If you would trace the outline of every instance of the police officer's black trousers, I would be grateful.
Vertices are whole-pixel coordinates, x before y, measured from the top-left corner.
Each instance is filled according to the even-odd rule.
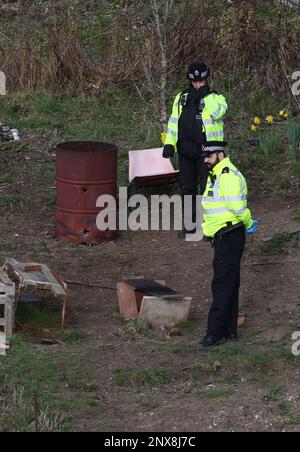
[[[224,235],[224,236],[216,239],[214,245],[214,276],[212,284],[212,288],[213,302],[210,310],[208,322],[208,329],[207,334],[214,336],[224,336],[237,335],[237,326],[239,310],[240,271],[241,261],[245,246],[246,238],[245,229],[242,227]]]
[[[204,194],[206,188],[208,176],[209,173],[207,167],[202,159],[193,160],[189,160],[185,158],[179,154],[179,169],[180,171],[179,178],[182,196],[183,198],[183,207],[184,205],[184,195],[192,195],[192,221],[195,223],[197,219],[196,198],[197,194],[199,194],[198,189],[200,184],[200,194]]]

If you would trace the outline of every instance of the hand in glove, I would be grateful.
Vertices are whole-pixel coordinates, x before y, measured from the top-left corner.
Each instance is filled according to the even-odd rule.
[[[168,144],[164,146],[163,151],[163,157],[166,158],[172,158],[174,156],[175,150],[174,146],[169,144]]]
[[[250,236],[257,232],[258,224],[259,226],[260,222],[259,220],[255,220],[254,219],[253,224],[250,228],[246,229],[246,235],[249,236]]]

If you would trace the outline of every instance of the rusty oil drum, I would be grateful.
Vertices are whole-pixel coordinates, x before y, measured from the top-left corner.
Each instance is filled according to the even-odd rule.
[[[56,186],[57,196],[56,219],[56,238],[65,237],[76,242],[88,244],[97,244],[114,240],[118,232],[111,230],[103,231],[97,230],[96,219],[100,211],[96,206],[96,201],[100,195],[111,195],[116,198],[117,194],[117,157],[118,149],[116,145],[99,142],[88,141],[86,142],[68,142],[57,145],[56,162]]]

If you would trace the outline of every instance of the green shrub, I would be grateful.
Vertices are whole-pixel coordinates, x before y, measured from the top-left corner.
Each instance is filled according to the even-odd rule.
[[[290,122],[289,122],[287,126],[287,132],[289,143],[290,159],[291,157],[292,162],[296,162],[299,160],[300,154],[299,150],[300,142],[300,124],[299,120],[295,120]]]
[[[262,136],[260,140],[260,148],[264,155],[266,160],[273,161],[278,157],[280,144],[280,140],[278,134],[273,132],[268,132],[263,135]]]

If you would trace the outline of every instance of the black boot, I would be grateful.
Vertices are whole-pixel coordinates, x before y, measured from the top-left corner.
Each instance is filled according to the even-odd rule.
[[[205,348],[214,346],[221,345],[223,342],[224,344],[224,336],[220,336],[206,335],[200,344],[200,346]]]
[[[228,341],[230,341],[237,342],[239,340],[238,337],[237,333],[228,333],[225,335],[225,339]]]

